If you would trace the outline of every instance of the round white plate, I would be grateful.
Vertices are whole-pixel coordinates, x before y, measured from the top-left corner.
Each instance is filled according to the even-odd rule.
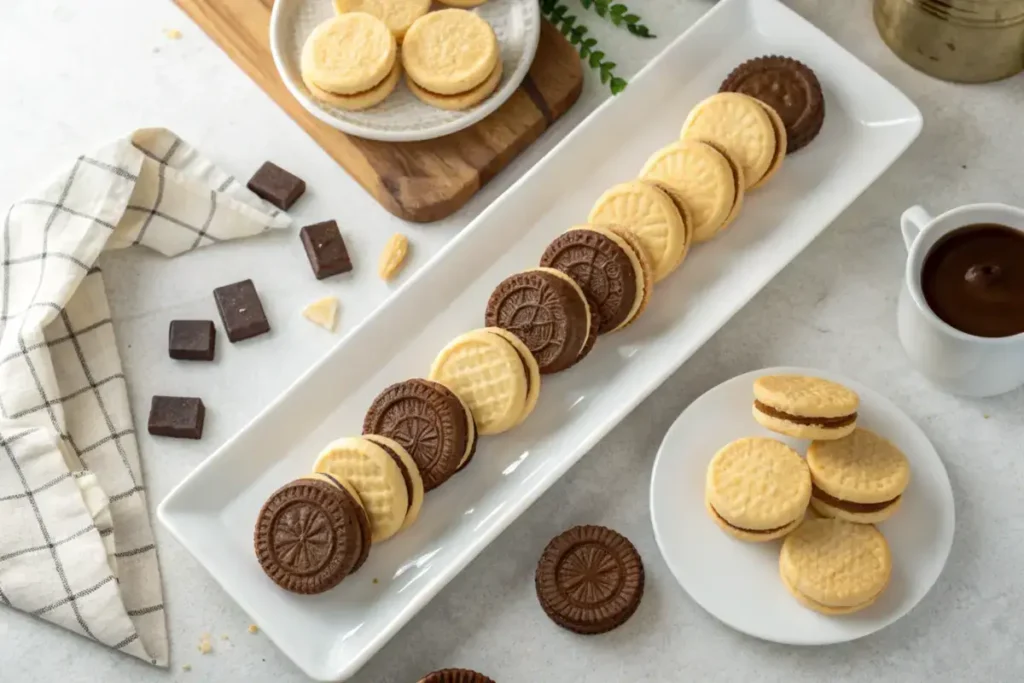
[[[889,400],[861,384],[829,372],[797,368],[770,368],[738,376],[705,393],[683,412],[668,431],[655,460],[651,488],[651,513],[655,539],[670,569],[682,587],[704,609],[734,629],[764,640],[797,645],[820,645],[848,641],[876,632],[904,616],[923,598],[936,581],[950,553],[954,531],[954,501],[945,466],[923,432]],[[781,541],[759,544],[743,543],[728,536],[709,518],[704,506],[704,485],[707,463],[721,446],[741,437],[763,435],[781,439],[804,453],[809,442],[778,435],[761,427],[751,416],[752,382],[761,375],[791,373],[813,375],[843,383],[857,392],[861,400],[858,423],[890,439],[906,454],[911,466],[911,480],[898,513],[879,526],[891,546],[894,570],[887,590],[875,604],[860,613],[832,618],[803,608],[784,588],[779,577],[778,560]]]
[[[376,140],[396,142],[426,140],[452,134],[481,120],[497,109],[512,95],[526,76],[535,55],[540,35],[540,14],[538,0],[491,0],[473,10],[493,27],[499,43],[503,65],[503,75],[496,92],[476,107],[458,112],[442,110],[422,103],[407,87],[403,76],[395,91],[382,103],[365,111],[351,112],[329,106],[312,97],[302,82],[299,65],[302,46],[306,38],[319,23],[334,15],[333,3],[329,0],[278,0],[274,3],[270,26],[270,44],[275,64],[287,88],[308,111],[322,121],[350,135]]]

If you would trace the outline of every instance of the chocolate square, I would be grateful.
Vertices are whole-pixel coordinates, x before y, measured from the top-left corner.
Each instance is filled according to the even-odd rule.
[[[213,322],[208,320],[171,320],[169,328],[169,354],[172,359],[202,361],[213,361],[215,352],[215,327]]]
[[[288,210],[307,189],[304,181],[267,160],[258,170],[247,183],[247,187],[257,195],[282,210]]]
[[[216,288],[213,293],[224,327],[230,342],[235,343],[268,332],[270,327],[259,297],[251,279]]]
[[[352,264],[345,244],[341,235],[336,221],[330,220],[300,228],[300,237],[315,277],[319,280],[335,275],[352,271]]]
[[[205,407],[201,399],[192,397],[153,396],[148,424],[148,430],[151,435],[164,436],[179,438],[198,439],[202,436],[205,418]]]

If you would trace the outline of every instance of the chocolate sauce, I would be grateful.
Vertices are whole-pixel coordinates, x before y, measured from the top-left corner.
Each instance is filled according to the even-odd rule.
[[[921,285],[926,302],[938,317],[953,327],[968,334],[981,337],[1005,337],[1024,333],[1024,232],[996,224],[974,224],[954,230],[933,246],[925,260],[921,277]]]

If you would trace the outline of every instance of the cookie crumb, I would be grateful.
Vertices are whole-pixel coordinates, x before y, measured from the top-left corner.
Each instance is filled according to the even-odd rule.
[[[171,40],[177,40],[181,39],[183,35],[181,31],[177,29],[170,28],[168,29],[164,29],[163,34],[164,32],[165,37]]]
[[[374,584],[378,584],[379,582],[378,578],[374,577],[372,580],[373,585]]]
[[[983,418],[987,420],[990,419],[990,415],[984,413]]]
[[[201,654],[205,655],[213,651],[212,644],[208,641],[204,641],[199,644],[198,649]]]
[[[187,672],[191,671],[192,669],[191,665],[190,664],[186,664],[182,666],[182,671]]]
[[[250,624],[248,628],[248,632],[251,634],[257,634],[259,630],[258,626],[254,624]]]
[[[227,634],[223,634],[221,637],[221,640],[225,641],[229,641],[230,640],[228,635]]]

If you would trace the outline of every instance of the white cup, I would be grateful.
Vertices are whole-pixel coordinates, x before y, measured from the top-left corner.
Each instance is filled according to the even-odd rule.
[[[989,223],[1000,224],[1024,232],[1024,209],[993,203],[960,206],[934,218],[918,205],[905,210],[901,218],[901,230],[908,252],[904,283],[899,297],[898,314],[898,330],[900,340],[913,365],[935,384],[949,393],[977,397],[991,396],[1008,392],[1024,384],[1024,334],[998,338],[978,337],[956,329],[940,319],[929,307],[922,292],[921,279],[923,263],[932,247],[943,237],[953,230],[970,224]]]

